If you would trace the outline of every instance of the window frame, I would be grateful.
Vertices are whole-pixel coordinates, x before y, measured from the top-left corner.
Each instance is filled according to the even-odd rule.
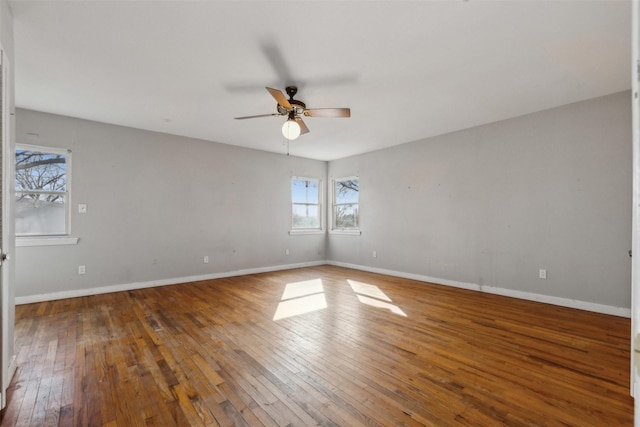
[[[292,235],[315,234],[324,234],[323,196],[323,182],[321,178],[316,178],[301,176],[291,176],[289,181],[290,197],[290,229],[289,234]],[[295,203],[293,199],[293,180],[311,181],[316,182],[318,190],[318,197],[317,204],[311,203]],[[319,218],[319,227],[294,227],[293,220],[293,209],[295,205],[317,206],[317,210]]]
[[[360,182],[360,177],[356,175],[348,176],[331,179],[331,186],[330,193],[331,191],[330,215],[331,221],[330,234],[361,235],[360,224],[360,212],[359,208],[360,204],[360,192],[358,188],[357,217],[357,223],[355,227],[337,227],[336,220],[336,207],[344,205],[353,205],[353,203],[336,203],[336,184],[339,182],[353,180],[358,180],[358,186]]]
[[[47,245],[70,244],[76,244],[78,239],[70,237],[71,233],[72,180],[72,150],[67,148],[51,147],[20,143],[16,143],[14,154],[14,169],[16,164],[15,153],[19,150],[30,151],[65,156],[65,180],[66,192],[56,192],[64,195],[65,199],[65,219],[64,223],[65,227],[64,233],[52,234],[21,234],[15,233],[16,241],[16,246],[36,246]],[[26,191],[16,189],[16,178],[14,175],[13,190],[15,195],[26,192]],[[42,194],[51,194],[51,191],[43,190],[29,190],[35,193]]]

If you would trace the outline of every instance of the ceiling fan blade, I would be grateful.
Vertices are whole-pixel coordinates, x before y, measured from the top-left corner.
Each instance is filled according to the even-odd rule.
[[[239,117],[235,117],[236,120],[240,120],[256,118],[274,116],[282,116],[282,114],[272,113],[273,114],[268,114],[256,115]]]
[[[304,122],[300,117],[296,117],[296,121],[300,127],[300,133],[301,135],[309,132],[309,130],[305,123]]]
[[[292,108],[291,104],[289,102],[284,94],[284,93],[279,90],[267,87],[266,88],[278,103],[280,105],[284,107],[289,110],[293,109]]]
[[[342,118],[342,117],[346,118],[351,117],[350,108],[322,108],[318,109],[304,109],[304,115],[308,117],[317,117],[338,118]]]

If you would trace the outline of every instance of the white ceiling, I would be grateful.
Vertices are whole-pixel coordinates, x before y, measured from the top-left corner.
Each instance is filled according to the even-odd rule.
[[[299,86],[298,98],[312,108],[351,107],[350,119],[305,118],[311,132],[290,143],[290,154],[327,161],[630,89],[631,1],[602,0],[592,1],[485,1],[481,0],[405,1],[40,1],[9,0],[14,17],[16,97],[18,107],[282,153],[287,151],[280,130],[283,117],[271,117],[240,121],[233,117],[275,112],[276,103],[263,87],[283,88],[291,83]]]

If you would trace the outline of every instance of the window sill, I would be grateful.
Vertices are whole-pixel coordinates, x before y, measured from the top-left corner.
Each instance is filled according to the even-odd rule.
[[[330,230],[329,232],[330,234],[343,235],[351,235],[358,236],[362,234],[360,230]]]
[[[325,230],[290,230],[288,234],[292,236],[295,235],[318,235],[325,234]]]
[[[79,239],[76,237],[16,237],[16,247],[42,246],[72,245],[76,245]]]

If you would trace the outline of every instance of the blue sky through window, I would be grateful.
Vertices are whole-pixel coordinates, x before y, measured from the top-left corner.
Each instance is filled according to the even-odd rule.
[[[319,195],[318,180],[307,180],[300,178],[293,178],[292,181],[292,202],[304,204],[308,203],[317,204],[319,199]]]
[[[353,179],[336,181],[335,184],[335,200],[336,204],[357,204],[359,196],[359,180],[356,178]]]

